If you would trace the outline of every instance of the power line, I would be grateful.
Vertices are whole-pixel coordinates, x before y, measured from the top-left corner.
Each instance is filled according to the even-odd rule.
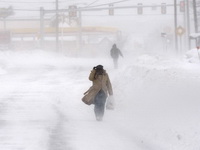
[[[26,4],[34,3],[37,4],[43,4],[41,3],[48,4],[55,4],[55,1],[44,2],[40,1],[28,1],[30,2],[24,1],[17,2],[15,1],[6,1],[2,0],[4,1],[1,0],[0,3],[8,3],[12,4],[10,3],[17,4],[23,3]],[[90,6],[93,4],[97,2],[98,1],[100,0],[97,0],[87,5],[86,7],[90,7],[88,6],[94,7],[105,6],[106,5],[119,3],[128,1],[132,1],[130,0],[123,0],[115,2],[103,4],[98,5],[94,6]],[[59,1],[59,3],[67,3],[67,1]]]
[[[15,11],[38,11],[39,13],[40,9],[39,8],[37,9],[12,9]]]
[[[95,0],[95,1],[91,3],[84,7],[88,7],[95,3],[99,1],[100,0]]]
[[[131,0],[121,0],[123,1],[111,2],[113,3],[108,3],[97,5],[91,6],[86,8],[88,8],[97,7],[110,5],[111,4],[115,4],[124,2],[129,1],[133,1]]]
[[[40,1],[28,1],[30,2],[26,1],[22,1],[18,2],[14,1],[6,1],[2,0],[4,1],[0,0],[0,3],[55,3],[55,1],[44,2]],[[59,3],[65,3],[68,1],[59,1]]]
[[[39,2],[33,1],[28,2],[26,1],[27,2],[23,1],[25,2],[21,1],[19,2],[13,1],[0,1],[0,3],[28,3],[26,4],[31,3],[56,3],[52,1],[53,2],[45,2],[37,1]]]

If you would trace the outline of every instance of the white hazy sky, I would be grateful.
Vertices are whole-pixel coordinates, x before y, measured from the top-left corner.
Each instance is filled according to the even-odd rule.
[[[55,9],[55,4],[56,0],[0,0],[0,6],[3,8],[11,6],[14,8],[15,13],[15,17],[20,17],[25,15],[38,17],[37,16],[39,15],[39,11],[40,7],[43,7],[45,9]],[[136,5],[137,3],[152,4],[159,4],[164,2],[167,3],[173,3],[173,0],[125,0],[122,2],[123,0],[59,0],[59,9],[64,9],[68,8],[69,5],[78,5],[79,7],[92,6],[96,6],[104,4],[106,4],[114,2],[121,2],[119,3],[114,5],[118,6],[122,4],[123,5],[129,5],[131,4]]]
[[[115,2],[121,2],[120,4],[124,3],[125,4],[131,4],[144,3],[149,4],[153,3],[157,3],[159,4],[164,2],[167,3],[173,3],[173,0],[125,0],[122,3],[123,0],[83,0],[70,0],[66,1],[62,0],[59,0],[59,3],[60,7],[67,7],[68,5],[77,4],[81,6],[82,5],[97,5],[110,3]],[[15,8],[20,8],[29,9],[38,8],[43,6],[44,7],[48,7],[53,9],[55,8],[55,4],[56,0],[0,0],[0,3],[1,7],[5,7],[12,6]]]

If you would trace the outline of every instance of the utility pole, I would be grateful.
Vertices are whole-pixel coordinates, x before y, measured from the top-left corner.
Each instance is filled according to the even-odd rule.
[[[199,32],[198,31],[198,24],[197,20],[198,22],[197,17],[197,13],[196,4],[196,0],[193,0],[193,5],[194,15],[194,19],[195,29],[195,33]]]
[[[79,36],[78,47],[79,52],[80,51],[82,47],[82,14],[81,10],[78,11],[79,13],[78,25],[79,29]]]
[[[188,38],[187,36],[188,40],[188,47],[190,50],[191,46],[190,33],[190,18],[189,11],[190,13],[189,4],[189,0],[186,0],[186,5],[187,19],[187,29],[188,33],[187,31],[188,36],[187,34]]]
[[[6,31],[6,18],[4,16],[3,20],[4,24],[4,31]]]
[[[197,10],[196,5],[197,7],[196,2],[196,0],[193,0],[193,9],[194,13],[193,11],[194,15],[194,23],[195,29],[195,33],[198,33],[198,25],[197,14]],[[196,37],[196,47],[197,45],[198,37],[197,39]]]
[[[44,11],[43,7],[40,7],[40,47],[43,48],[44,40]]]
[[[60,52],[59,51],[59,19],[58,16],[59,18],[58,13],[58,0],[56,0],[56,51]]]
[[[178,39],[176,31],[177,29],[177,0],[174,0],[174,21],[175,35],[175,50],[178,51]]]

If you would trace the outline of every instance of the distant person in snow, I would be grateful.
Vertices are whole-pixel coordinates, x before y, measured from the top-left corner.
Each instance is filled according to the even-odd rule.
[[[200,38],[199,36],[196,40],[196,45],[197,49],[200,49]]]
[[[113,59],[114,67],[116,70],[118,67],[118,60],[119,56],[123,57],[123,55],[120,50],[121,49],[117,48],[116,44],[113,44],[113,45],[110,51],[110,54]]]
[[[109,96],[112,96],[113,94],[112,86],[108,75],[106,72],[106,70],[104,70],[102,65],[98,65],[94,67],[93,68],[89,76],[89,80],[92,81],[92,86],[90,88],[87,92],[90,93],[91,96],[95,96],[93,98],[93,104],[95,105],[94,107],[94,111],[96,118],[97,121],[102,121],[104,114],[106,100],[109,93]]]

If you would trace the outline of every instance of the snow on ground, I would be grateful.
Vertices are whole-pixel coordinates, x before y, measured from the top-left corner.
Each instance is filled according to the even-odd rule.
[[[45,52],[41,50],[25,51],[21,52],[5,51],[0,52],[0,126],[0,150],[7,150],[95,150],[134,150],[195,150],[200,149],[200,128],[199,130],[200,120],[199,116],[200,110],[199,94],[200,82],[200,66],[198,61],[198,57],[194,57],[195,61],[190,61],[193,55],[187,54],[185,58],[181,59],[159,55],[154,55],[146,54],[135,57],[126,55],[123,59],[120,59],[120,66],[118,70],[113,69],[112,61],[109,57],[103,58],[71,58],[51,52]],[[93,106],[87,106],[81,100],[84,92],[89,88],[91,84],[88,78],[91,69],[97,64],[102,64],[109,74],[113,85],[116,107],[113,111],[106,110],[105,116],[103,122],[97,122],[94,117]]]

